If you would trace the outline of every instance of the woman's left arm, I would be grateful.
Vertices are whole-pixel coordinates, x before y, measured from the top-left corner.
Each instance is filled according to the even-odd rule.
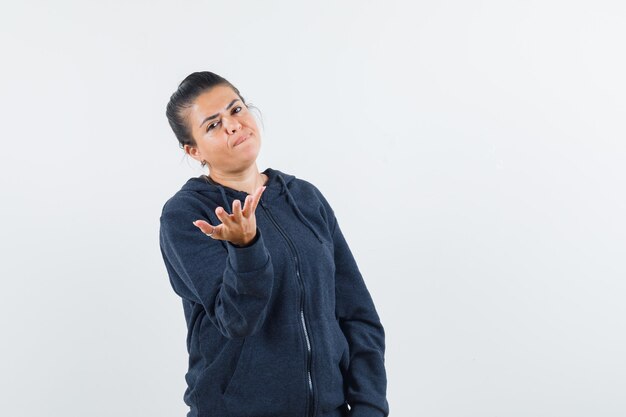
[[[387,380],[384,361],[385,345],[385,333],[371,296],[364,281],[351,251],[335,218],[333,232],[334,254],[336,271],[335,275],[336,311],[340,326],[349,344],[350,360],[348,371],[347,392],[347,399],[351,408],[350,417],[386,417],[389,413],[389,407],[386,397]]]
[[[335,277],[336,317],[349,345],[350,360],[347,375],[347,401],[350,406],[350,417],[387,417],[389,413],[389,406],[386,398],[387,380],[384,361],[385,347],[385,333],[375,306],[352,253],[338,223],[333,210],[318,188],[313,187],[325,209],[334,247]]]

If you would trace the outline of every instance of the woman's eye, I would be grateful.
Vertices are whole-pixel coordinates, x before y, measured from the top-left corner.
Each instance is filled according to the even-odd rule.
[[[216,123],[210,124],[207,128],[207,132],[213,128],[216,127],[219,122],[214,122]],[[234,109],[233,108],[233,113],[237,113],[241,112],[242,108],[243,107],[239,106]]]

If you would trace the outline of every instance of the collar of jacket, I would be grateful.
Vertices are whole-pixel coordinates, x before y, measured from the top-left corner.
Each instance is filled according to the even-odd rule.
[[[290,191],[290,187],[295,183],[296,176],[284,173],[276,169],[268,168],[261,172],[268,176],[268,180],[266,184],[266,188],[261,197],[263,203],[270,203],[286,193],[288,203],[293,209],[300,221],[310,229],[321,243],[324,243],[320,235],[302,213],[297,204],[295,199]],[[190,178],[183,186],[180,190],[197,192],[208,195],[215,194],[211,197],[216,197],[221,198],[227,211],[232,214],[231,202],[238,198],[242,202],[248,194],[247,192],[234,189],[220,184],[214,181],[205,175]]]

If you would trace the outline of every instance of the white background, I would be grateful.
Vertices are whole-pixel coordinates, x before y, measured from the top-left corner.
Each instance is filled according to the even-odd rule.
[[[258,166],[278,169],[314,183],[331,202],[373,297],[386,332],[386,360],[390,416],[466,417],[537,416],[622,416],[626,414],[626,195],[626,57],[626,5],[619,1],[269,1],[148,1],[4,1],[0,9],[1,226],[0,355],[0,414],[4,416],[108,416],[185,416],[186,329],[180,300],[171,289],[158,246],[158,221],[162,205],[189,178],[206,172],[182,153],[165,117],[165,105],[181,80],[191,72],[207,70],[220,74],[237,86],[244,98],[261,110],[265,128]]]

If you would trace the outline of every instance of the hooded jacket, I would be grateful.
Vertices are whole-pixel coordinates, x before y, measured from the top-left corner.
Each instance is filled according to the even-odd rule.
[[[219,184],[204,176],[190,178],[164,205],[160,218],[160,248],[172,288],[181,298],[188,331],[186,343],[189,356],[189,367],[184,379],[188,384],[182,399],[190,408],[188,417],[314,417],[322,416],[387,417],[389,410],[386,394],[387,379],[384,362],[385,334],[372,299],[331,207],[320,191],[310,182],[268,167],[264,172],[268,177],[265,190],[255,211],[257,230],[254,240],[244,247],[206,236],[192,222],[201,218],[213,225],[221,224],[214,211],[220,205],[231,214],[234,199],[243,201],[248,194]]]

